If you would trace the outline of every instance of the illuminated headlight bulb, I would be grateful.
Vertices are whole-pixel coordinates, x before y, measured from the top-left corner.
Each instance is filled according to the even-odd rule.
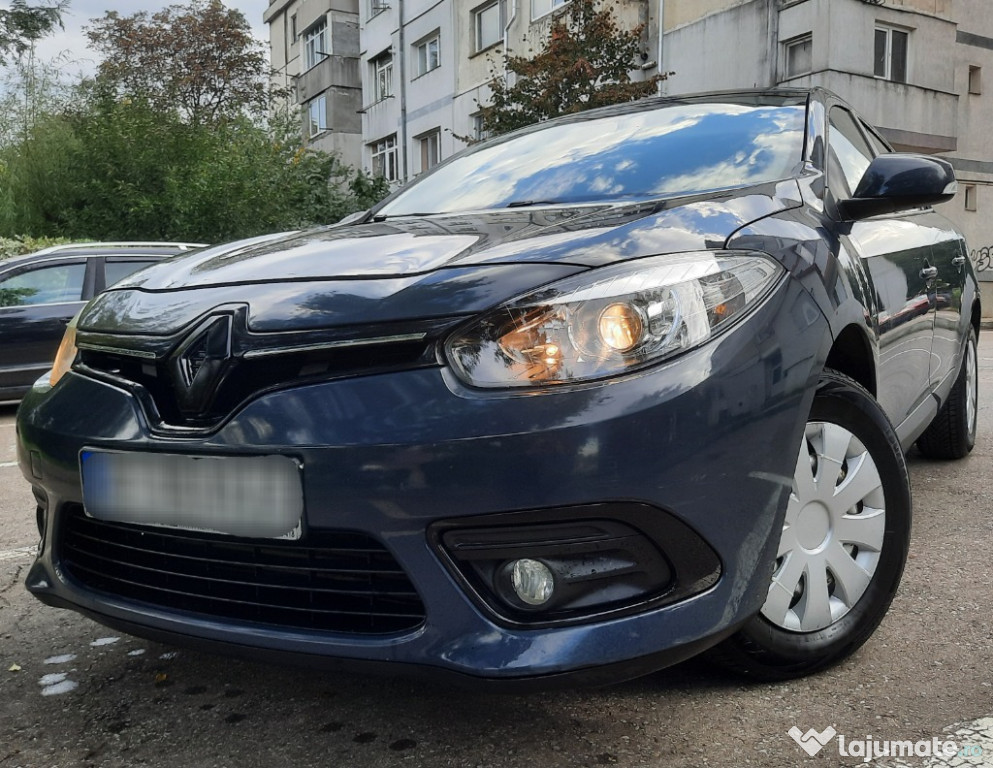
[[[609,305],[601,312],[598,322],[598,330],[603,343],[610,349],[617,352],[627,352],[637,346],[643,338],[644,324],[641,315],[635,307],[630,304],[617,302]]]
[[[511,583],[517,597],[526,604],[532,606],[541,606],[549,601],[554,591],[554,577],[550,569],[542,562],[528,558],[524,558],[514,561],[510,569]]]

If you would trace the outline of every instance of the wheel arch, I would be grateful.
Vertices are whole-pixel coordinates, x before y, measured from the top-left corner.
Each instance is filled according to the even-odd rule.
[[[856,381],[875,397],[877,396],[877,384],[875,356],[867,336],[858,326],[850,324],[839,333],[832,344],[825,363],[826,367],[839,372]]]

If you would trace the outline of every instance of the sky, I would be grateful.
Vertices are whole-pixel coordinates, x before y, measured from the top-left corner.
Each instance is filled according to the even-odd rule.
[[[69,74],[81,72],[91,74],[96,66],[96,60],[87,47],[87,39],[82,28],[94,19],[103,17],[106,11],[114,10],[126,16],[141,11],[156,12],[169,5],[176,4],[186,4],[186,0],[70,0],[69,10],[63,15],[64,30],[60,30],[40,41],[35,49],[38,60],[48,61],[58,58]],[[268,46],[268,30],[262,20],[263,14],[268,5],[268,0],[224,0],[225,5],[242,11],[257,37]]]

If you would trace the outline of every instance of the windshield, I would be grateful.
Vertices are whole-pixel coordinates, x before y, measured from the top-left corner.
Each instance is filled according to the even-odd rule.
[[[377,212],[377,217],[492,209],[553,203],[576,203],[672,197],[787,178],[802,157],[806,108],[804,104],[757,105],[716,103],[679,103],[651,110],[635,111],[552,125],[460,156],[414,184]]]

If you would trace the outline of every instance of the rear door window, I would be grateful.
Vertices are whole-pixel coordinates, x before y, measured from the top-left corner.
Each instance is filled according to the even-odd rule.
[[[105,287],[109,287],[139,270],[155,264],[157,260],[133,260],[115,261],[107,260],[105,263]]]
[[[84,287],[86,268],[85,262],[77,262],[38,266],[19,272],[0,281],[0,307],[9,307],[77,302],[82,300]]]

